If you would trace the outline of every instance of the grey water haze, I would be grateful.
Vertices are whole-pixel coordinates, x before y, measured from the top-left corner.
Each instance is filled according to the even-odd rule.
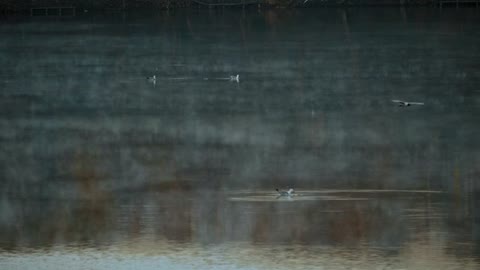
[[[480,35],[480,13],[474,9],[401,9],[397,8],[333,9],[301,10],[191,10],[173,12],[96,15],[67,19],[19,17],[0,23],[0,269],[415,269],[477,269],[480,265],[480,139]],[[285,189],[294,186],[296,196],[278,198],[274,188]],[[396,99],[425,103],[421,106],[401,107],[391,101]],[[239,82],[204,78],[226,78],[239,74]],[[146,78],[156,75],[155,84]]]

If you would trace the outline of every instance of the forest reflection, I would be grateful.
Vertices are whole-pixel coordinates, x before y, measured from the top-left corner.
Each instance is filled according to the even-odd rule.
[[[100,248],[112,245],[124,245],[146,237],[152,241],[173,241],[183,243],[199,243],[207,245],[231,242],[258,244],[355,247],[366,246],[400,251],[413,242],[426,241],[430,244],[439,245],[447,251],[460,255],[478,256],[478,240],[458,250],[458,246],[478,236],[475,230],[477,216],[467,201],[462,200],[459,204],[449,203],[448,196],[443,193],[390,191],[386,192],[370,190],[353,192],[333,190],[322,190],[334,196],[304,201],[300,200],[286,201],[275,199],[273,192],[262,192],[268,196],[272,196],[272,201],[231,201],[231,192],[187,191],[175,188],[170,191],[149,193],[135,192],[114,197],[110,195],[96,195],[87,199],[65,200],[2,200],[2,243],[6,250],[29,248],[44,248],[60,245],[70,245]],[[434,231],[447,233],[448,238],[430,235]],[[8,213],[14,214],[8,221]]]

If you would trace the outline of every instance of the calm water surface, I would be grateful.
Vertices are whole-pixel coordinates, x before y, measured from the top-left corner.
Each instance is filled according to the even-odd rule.
[[[2,21],[0,29],[0,269],[438,269],[479,269],[480,265],[480,121],[480,13],[476,10],[375,9],[350,10],[206,11],[98,16],[94,15],[66,20],[20,19]],[[296,187],[295,196],[278,198],[274,188]],[[391,99],[425,102],[425,106],[397,107]],[[240,74],[240,82],[228,81],[229,76]],[[145,78],[156,75],[155,84]]]

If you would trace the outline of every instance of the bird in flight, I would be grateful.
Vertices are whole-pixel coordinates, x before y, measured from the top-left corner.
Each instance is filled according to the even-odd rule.
[[[399,100],[392,100],[392,102],[396,103],[401,107],[405,107],[413,105],[424,105],[424,103],[422,102],[410,102]]]

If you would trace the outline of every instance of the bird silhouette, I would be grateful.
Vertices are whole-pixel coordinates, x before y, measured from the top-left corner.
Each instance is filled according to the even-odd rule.
[[[413,105],[424,105],[424,103],[420,102],[411,102],[399,100],[393,100],[391,101],[397,104],[401,107],[405,107]]]
[[[156,75],[154,75],[150,77],[147,77],[147,81],[155,85],[156,83]]]
[[[279,196],[289,196],[293,195],[294,191],[294,190],[295,189],[291,188],[287,191],[281,190],[280,191],[277,187],[276,190],[279,194]]]
[[[235,75],[237,76],[232,75],[231,77],[230,75],[230,81],[239,83],[239,74]]]

